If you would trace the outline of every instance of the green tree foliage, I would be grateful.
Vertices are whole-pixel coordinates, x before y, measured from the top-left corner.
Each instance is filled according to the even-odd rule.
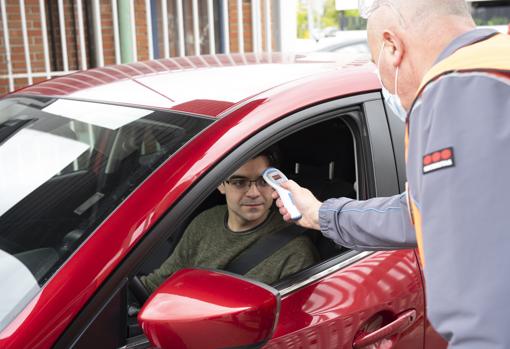
[[[310,33],[308,29],[307,7],[304,3],[300,2],[298,3],[297,16],[297,34],[298,38],[305,39],[309,39],[310,37]]]
[[[491,26],[498,25],[505,25],[509,23],[510,23],[510,19],[509,19],[505,17],[492,17],[491,19],[485,20],[481,18],[475,18],[475,23],[478,25],[487,25]]]
[[[366,21],[359,16],[359,11],[355,10],[337,11],[335,5],[335,0],[326,0],[324,3],[324,10],[321,17],[316,13],[314,13],[314,22],[319,24],[321,29],[332,27],[340,28],[341,20],[343,25],[343,30],[362,30],[366,29]],[[311,37],[308,26],[307,3],[301,0],[298,4],[297,21],[298,29],[297,27],[298,38],[302,38],[307,39]]]
[[[335,27],[339,28],[339,11],[336,10],[335,4],[335,0],[326,0],[324,4],[324,13],[322,17],[321,16],[320,21],[322,28],[331,27]]]

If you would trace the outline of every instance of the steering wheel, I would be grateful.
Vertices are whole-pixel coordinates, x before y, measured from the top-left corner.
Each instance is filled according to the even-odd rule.
[[[133,294],[139,302],[141,304],[142,304],[149,298],[150,294],[148,290],[146,288],[141,281],[140,277],[137,275],[135,275],[130,278],[129,283],[129,287]]]

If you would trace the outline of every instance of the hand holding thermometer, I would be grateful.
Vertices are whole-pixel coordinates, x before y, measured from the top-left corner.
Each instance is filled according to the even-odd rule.
[[[301,219],[302,215],[293,202],[291,192],[281,186],[281,184],[289,180],[281,171],[273,167],[269,167],[263,172],[262,176],[265,181],[278,192],[279,196],[282,201],[284,206],[290,214],[291,219],[295,221]]]

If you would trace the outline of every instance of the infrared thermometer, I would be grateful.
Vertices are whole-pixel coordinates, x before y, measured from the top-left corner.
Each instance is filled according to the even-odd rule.
[[[279,196],[282,201],[284,206],[290,214],[291,219],[295,221],[301,219],[302,215],[293,202],[291,192],[281,186],[281,184],[289,180],[281,171],[273,167],[269,167],[263,172],[262,176],[265,181],[278,192]]]

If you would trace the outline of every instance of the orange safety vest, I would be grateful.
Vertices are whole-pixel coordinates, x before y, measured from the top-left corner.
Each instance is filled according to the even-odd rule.
[[[510,35],[498,34],[487,39],[461,48],[448,57],[433,66],[427,73],[423,79],[413,102],[413,107],[427,86],[432,82],[447,74],[454,73],[479,72],[505,76],[510,79]],[[408,189],[408,204],[410,216],[415,229],[420,257],[422,266],[425,266],[423,247],[422,220],[421,214],[418,208],[412,199],[411,193]],[[412,109],[411,107],[406,123],[405,140],[405,157],[406,163],[408,156],[409,130],[410,120]]]

